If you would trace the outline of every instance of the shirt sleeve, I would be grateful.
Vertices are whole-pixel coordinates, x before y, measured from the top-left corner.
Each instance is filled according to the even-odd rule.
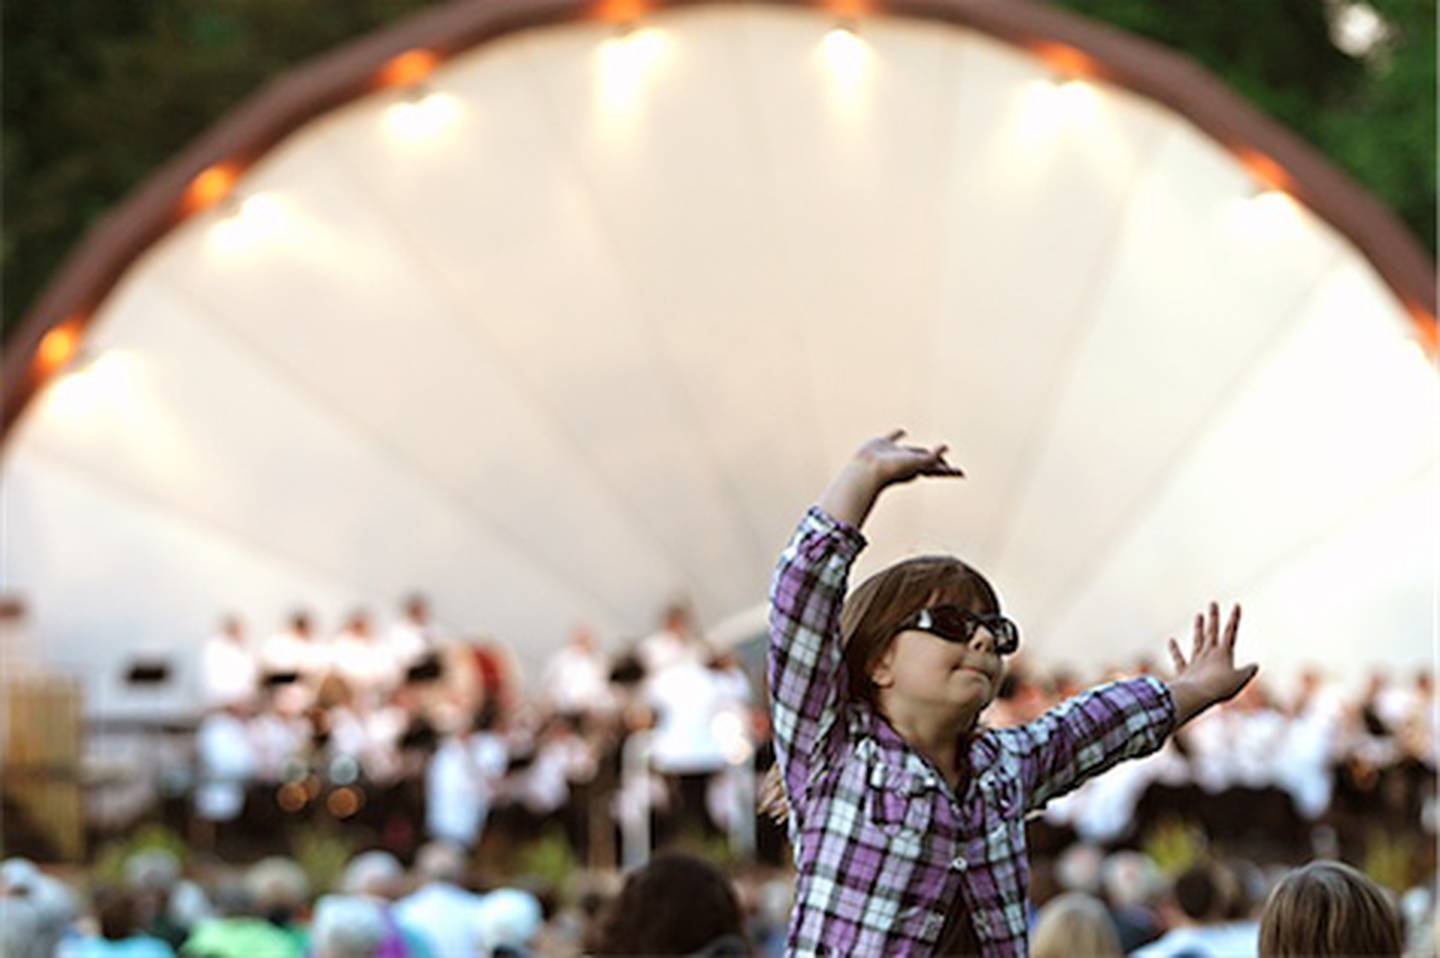
[[[1019,756],[1021,781],[1028,811],[1037,809],[1124,760],[1141,757],[1158,749],[1176,726],[1175,704],[1167,686],[1151,676],[1105,684],[1072,698],[1022,727],[997,731],[1003,748]]]
[[[824,766],[834,747],[838,720],[848,689],[839,624],[849,570],[866,541],[857,529],[835,519],[817,507],[810,508],[780,558],[770,589],[768,672],[776,756],[792,807],[797,807],[813,777]]]

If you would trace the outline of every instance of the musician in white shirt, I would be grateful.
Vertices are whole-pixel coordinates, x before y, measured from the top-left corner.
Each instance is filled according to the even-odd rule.
[[[389,649],[374,637],[368,613],[359,610],[350,616],[344,628],[333,641],[330,651],[333,672],[343,679],[354,694],[356,702],[368,709],[379,705],[403,679],[403,669]]]
[[[438,642],[432,622],[428,600],[418,593],[410,595],[404,602],[402,618],[389,629],[384,644],[387,652],[402,672],[420,662],[427,654],[437,651]]]
[[[242,621],[233,614],[225,617],[218,632],[205,642],[201,655],[201,696],[203,705],[208,709],[223,708],[232,704],[249,702],[258,692],[259,666],[255,654],[246,644]]]
[[[544,675],[544,688],[555,711],[592,714],[610,709],[614,701],[609,686],[609,664],[607,658],[596,646],[594,635],[587,627],[582,626],[576,629],[567,645],[554,654],[548,662]]]
[[[471,725],[446,738],[429,762],[426,771],[427,830],[432,838],[452,842],[463,848],[470,848],[478,843],[498,783],[508,767],[508,751],[496,728],[493,713],[487,709]]]
[[[326,648],[317,640],[310,615],[302,610],[291,614],[287,628],[272,635],[261,645],[259,657],[262,670],[268,674],[298,673],[301,678],[308,681],[318,681],[328,669],[329,659]]]

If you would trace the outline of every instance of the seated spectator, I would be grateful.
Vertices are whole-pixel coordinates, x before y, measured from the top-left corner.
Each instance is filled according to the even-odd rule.
[[[1103,904],[1089,895],[1071,891],[1056,897],[1040,911],[1032,936],[1030,950],[1031,958],[1065,958],[1082,955],[1092,958],[1120,958],[1122,953],[1116,928]]]
[[[252,868],[243,882],[227,881],[215,889],[214,898],[219,916],[199,922],[181,947],[180,954],[186,958],[249,958],[260,955],[276,958],[303,958],[305,951],[305,939],[259,916],[259,899],[254,892],[260,882],[252,881],[253,874],[263,877],[272,860],[264,860]]]
[[[75,938],[64,942],[57,951],[58,958],[170,958],[176,952],[164,941],[141,932],[140,919],[133,896],[125,889],[103,886],[96,889],[92,896],[92,907],[99,929],[99,936]]]
[[[64,884],[44,874],[32,863],[25,859],[11,858],[0,867],[0,954],[8,958],[52,958],[58,951],[76,915],[74,896]]]
[[[142,930],[147,934],[163,940],[173,948],[178,948],[188,935],[190,928],[182,926],[173,919],[170,901],[180,880],[180,863],[173,853],[163,849],[153,848],[134,853],[125,863],[125,882],[134,903]]]
[[[293,941],[299,952],[303,953],[308,945],[308,936],[304,927],[304,919],[310,895],[309,881],[303,869],[294,861],[278,856],[264,859],[249,868],[245,876],[244,885],[256,914]]]
[[[1162,932],[1154,906],[1163,886],[1159,871],[1153,860],[1143,853],[1132,851],[1118,851],[1105,858],[1101,870],[1101,878],[1104,894],[1120,937],[1121,947],[1127,954],[1158,937]]]
[[[481,950],[479,920],[482,897],[460,887],[466,870],[463,850],[449,843],[437,842],[424,846],[417,857],[415,872],[420,884],[416,891],[395,903],[394,914],[402,925],[428,941],[434,953],[441,956],[479,954]]]
[[[629,876],[612,908],[598,955],[701,955],[717,958],[751,955],[751,946],[744,933],[743,921],[737,895],[725,875],[712,865],[700,859],[677,853],[661,854]]]
[[[1230,901],[1224,886],[1231,879],[1212,864],[1194,865],[1175,880],[1168,898],[1161,907],[1163,922],[1167,930],[1163,936],[1134,953],[1145,958],[1168,958],[1174,956],[1214,954],[1239,957],[1256,955],[1255,929],[1252,924],[1227,922]]]
[[[1309,956],[1401,955],[1402,933],[1398,913],[1378,884],[1346,864],[1319,860],[1288,874],[1270,895],[1261,920],[1259,954],[1266,956]]]
[[[544,924],[543,909],[539,900],[527,892],[515,889],[501,889],[484,896],[480,906],[477,921],[482,952],[494,958],[526,958],[533,954],[534,943]]]
[[[380,958],[385,955],[404,954],[390,949],[391,932],[380,905],[373,900],[361,897],[332,895],[321,898],[317,904],[312,932],[313,952],[315,958]]]
[[[403,870],[397,859],[388,852],[376,850],[362,853],[350,861],[341,879],[341,890],[345,895],[371,902],[378,908],[386,931],[378,953],[386,958],[427,958],[431,953],[426,941],[411,930],[401,926],[393,913],[391,903],[400,893],[404,876]]]

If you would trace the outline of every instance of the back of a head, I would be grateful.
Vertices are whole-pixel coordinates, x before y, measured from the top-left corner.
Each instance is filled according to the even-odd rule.
[[[381,898],[393,898],[398,893],[400,881],[403,877],[403,869],[398,860],[389,852],[374,850],[362,853],[351,860],[344,871],[340,885],[343,892],[348,895],[368,895]]]
[[[421,884],[433,882],[444,882],[452,884],[460,884],[465,874],[465,854],[457,845],[446,842],[432,842],[422,847],[416,858],[415,873]]]
[[[312,948],[317,958],[373,958],[378,955],[386,938],[388,929],[380,906],[372,900],[353,896],[323,896],[317,904],[311,929]]]
[[[1121,908],[1151,904],[1161,883],[1159,869],[1148,855],[1134,851],[1116,851],[1106,858],[1102,867],[1102,882],[1105,894],[1112,906]]]
[[[1264,956],[1399,956],[1403,939],[1398,913],[1378,884],[1345,863],[1320,860],[1293,871],[1280,882],[1267,901],[1260,927],[1260,954]]]
[[[648,865],[630,874],[612,909],[599,953],[614,955],[687,955],[699,952],[710,954],[748,954],[739,902],[729,879],[714,866],[696,857],[668,852],[653,859]]]
[[[1190,920],[1200,924],[1213,923],[1223,918],[1226,902],[1214,867],[1206,863],[1191,867],[1176,878],[1172,890],[1172,895],[1177,906]]]
[[[281,911],[293,915],[303,909],[310,895],[308,878],[302,867],[291,859],[277,856],[265,858],[251,866],[245,874],[244,887],[255,909],[263,915],[270,917]]]
[[[106,885],[98,887],[91,892],[91,903],[101,937],[108,941],[121,941],[135,933],[139,928],[139,917],[133,896],[126,888]]]
[[[1030,954],[1035,958],[1068,958],[1075,955],[1094,956],[1098,958],[1119,958],[1123,954],[1116,928],[1104,905],[1092,896],[1081,893],[1066,893],[1052,900],[1040,911],[1031,940]]]
[[[476,910],[475,925],[482,944],[492,955],[500,953],[526,954],[544,924],[544,910],[539,900],[528,892],[517,889],[499,889],[484,896]]]
[[[125,881],[128,888],[135,892],[169,893],[180,878],[181,869],[179,860],[168,850],[151,848],[140,851],[130,856],[124,865]]]

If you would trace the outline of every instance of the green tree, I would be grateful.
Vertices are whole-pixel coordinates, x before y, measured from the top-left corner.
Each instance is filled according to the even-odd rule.
[[[98,219],[167,160],[280,71],[431,4],[434,0],[13,0],[4,4],[3,283],[3,324],[8,334],[66,255]]]
[[[1436,247],[1436,0],[1368,0],[1388,25],[1389,35],[1373,55],[1360,59],[1341,52],[1332,40],[1326,0],[1057,0],[1059,5],[1155,41],[1192,57],[1260,109],[1311,143],[1389,205],[1433,253]]]

